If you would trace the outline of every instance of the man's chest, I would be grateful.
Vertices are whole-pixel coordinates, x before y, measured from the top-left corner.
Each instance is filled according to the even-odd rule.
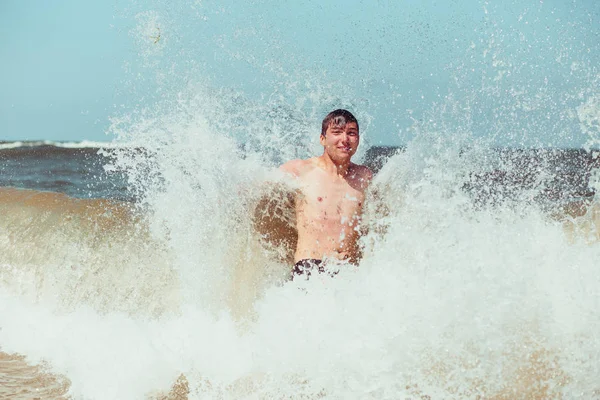
[[[315,180],[303,182],[298,193],[298,205],[302,209],[321,216],[336,216],[349,216],[355,214],[362,206],[364,199],[364,194],[344,182],[327,182]]]

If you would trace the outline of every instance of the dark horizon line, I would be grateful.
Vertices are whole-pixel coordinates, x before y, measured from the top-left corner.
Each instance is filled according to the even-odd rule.
[[[495,149],[500,149],[523,150],[583,150],[587,152],[590,151],[600,151],[600,148],[591,148],[589,151],[582,147],[525,147],[503,146],[492,146],[488,148]],[[403,145],[373,145],[367,148],[369,149],[376,148],[383,148],[396,149],[405,148],[408,146],[405,144]],[[468,147],[467,145],[463,147]]]
[[[0,145],[5,144],[10,144],[19,142],[25,144],[39,143],[39,146],[52,146],[52,143],[62,144],[63,143],[82,143],[86,142],[91,143],[96,143],[117,144],[126,146],[128,144],[111,141],[93,140],[89,139],[75,140],[60,140],[40,139],[38,140],[0,140]],[[513,146],[490,146],[489,148],[496,150],[574,150],[581,150],[587,152],[600,151],[600,148],[591,148],[588,150],[582,147],[562,147],[558,146],[554,147],[550,146],[542,147],[525,146],[521,147]],[[366,149],[368,150],[372,149],[405,149],[409,144],[391,145],[380,145],[372,145]],[[102,148],[102,146],[94,147],[96,146],[88,146],[88,148]],[[135,147],[144,147],[142,146],[136,145]],[[0,149],[0,151],[5,150],[9,150],[7,149]]]

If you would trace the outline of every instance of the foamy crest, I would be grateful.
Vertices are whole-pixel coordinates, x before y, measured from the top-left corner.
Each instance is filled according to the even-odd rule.
[[[126,218],[116,212],[121,207],[53,198],[27,204],[22,196],[3,204],[0,243],[5,258],[0,273],[0,340],[3,352],[25,354],[30,362],[46,361],[52,372],[68,376],[74,398],[158,398],[178,379],[191,399],[309,398],[340,399],[454,398],[459,399],[500,398],[593,398],[599,391],[600,346],[596,334],[600,327],[597,262],[600,248],[595,236],[597,203],[592,205],[585,221],[552,218],[532,200],[547,183],[545,174],[510,195],[493,195],[497,182],[486,178],[501,166],[521,178],[534,167],[495,157],[490,144],[502,140],[522,145],[545,129],[558,136],[571,133],[573,119],[561,118],[580,105],[578,118],[586,128],[596,129],[594,93],[587,92],[582,104],[579,88],[552,86],[535,73],[526,79],[536,61],[518,63],[530,48],[524,45],[519,52],[506,51],[503,40],[518,39],[518,28],[505,34],[498,28],[498,36],[482,37],[484,65],[491,58],[489,71],[466,67],[456,74],[456,91],[443,98],[413,126],[415,135],[403,152],[393,156],[374,179],[365,216],[364,257],[358,267],[347,266],[334,278],[316,275],[306,282],[285,280],[290,268],[254,228],[254,210],[270,183],[285,181],[274,167],[289,159],[314,155],[318,150],[319,121],[330,109],[368,103],[349,99],[357,88],[345,88],[352,79],[337,81],[322,74],[286,70],[278,61],[253,59],[240,49],[225,49],[269,69],[278,79],[262,97],[163,71],[157,77],[187,80],[187,84],[156,92],[163,98],[154,105],[114,118],[111,131],[122,145],[106,151],[108,172],[124,172],[136,200]],[[166,28],[159,12],[139,13],[133,33],[145,66],[166,65]],[[370,114],[358,113],[363,138],[368,138]],[[547,104],[559,119],[548,118]]]
[[[524,395],[527,380],[547,383],[538,387],[536,397],[549,398],[554,390],[563,394],[584,393],[591,395],[597,385],[587,372],[595,370],[595,344],[583,351],[581,337],[590,338],[591,328],[599,323],[598,318],[593,317],[597,296],[581,287],[598,280],[592,261],[600,250],[596,247],[569,243],[560,223],[550,220],[534,207],[523,202],[519,208],[503,206],[475,210],[460,191],[450,192],[445,188],[447,172],[442,166],[449,161],[437,154],[440,167],[432,168],[420,179],[403,183],[389,177],[402,173],[415,153],[431,153],[430,149],[421,147],[415,142],[403,155],[399,155],[385,167],[395,172],[382,171],[378,184],[397,188],[383,193],[401,197],[401,206],[391,207],[385,220],[386,235],[374,241],[373,251],[360,268],[373,265],[373,273],[389,281],[394,279],[402,285],[396,291],[399,308],[406,314],[406,325],[416,329],[408,337],[417,337],[431,347],[419,354],[431,356],[429,370],[419,381],[420,388],[426,381],[436,391],[441,389],[456,393],[459,398],[474,396],[473,387],[486,396],[512,389]],[[463,369],[459,376],[451,372]],[[421,369],[428,364],[422,360]]]
[[[366,255],[358,268],[348,267],[333,279],[317,275],[308,282],[282,282],[289,268],[262,245],[252,227],[252,208],[265,180],[278,180],[272,162],[251,151],[242,151],[225,126],[241,129],[226,117],[214,119],[222,98],[199,90],[198,97],[183,98],[174,111],[138,119],[122,131],[132,143],[146,145],[115,149],[111,168],[128,170],[131,185],[141,191],[139,209],[148,225],[147,235],[131,236],[131,246],[119,245],[141,269],[96,286],[97,280],[77,280],[68,267],[56,266],[45,278],[61,275],[67,286],[80,282],[74,293],[87,293],[68,308],[48,308],[46,304],[4,294],[0,320],[3,351],[27,354],[31,362],[46,360],[55,372],[69,377],[73,396],[99,398],[142,398],[166,391],[183,373],[189,398],[245,398],[291,396],[331,398],[391,398],[427,395],[443,398],[511,397],[515,392],[524,397],[590,398],[597,389],[598,348],[594,334],[598,328],[596,287],[600,284],[595,265],[600,248],[567,237],[560,223],[547,217],[531,202],[522,201],[479,205],[463,187],[473,174],[486,169],[485,150],[474,146],[469,134],[423,131],[404,151],[390,159],[373,183],[371,203],[365,218],[371,232],[363,239]],[[135,289],[139,307],[124,307],[110,297]],[[163,289],[170,302],[157,313],[147,313],[153,296]],[[97,276],[128,271],[107,263]],[[84,250],[61,248],[52,254],[93,255]],[[45,287],[47,296],[69,297],[51,285]],[[178,279],[169,287],[162,284],[173,268]],[[121,263],[116,253],[104,261]],[[16,276],[3,275],[14,287]],[[64,225],[63,234],[78,228]],[[167,258],[165,266],[153,253]]]

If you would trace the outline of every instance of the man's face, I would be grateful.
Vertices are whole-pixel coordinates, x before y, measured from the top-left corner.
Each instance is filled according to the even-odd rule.
[[[354,122],[349,122],[343,126],[339,126],[332,123],[327,129],[325,135],[320,135],[320,142],[325,147],[325,151],[333,161],[348,161],[355,153],[359,144],[359,133],[357,124]]]

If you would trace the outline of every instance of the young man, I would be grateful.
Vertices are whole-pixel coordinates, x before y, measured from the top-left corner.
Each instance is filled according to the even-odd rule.
[[[311,272],[325,272],[327,263],[345,262],[356,263],[360,255],[358,243],[362,210],[366,189],[372,179],[373,174],[367,167],[352,163],[351,158],[355,153],[359,144],[359,127],[356,119],[348,110],[338,109],[328,114],[323,121],[320,142],[324,148],[323,155],[305,160],[293,160],[282,165],[280,169],[289,174],[296,180],[298,189],[295,193],[294,199],[298,237],[294,260],[293,277],[300,275],[310,276]]]

